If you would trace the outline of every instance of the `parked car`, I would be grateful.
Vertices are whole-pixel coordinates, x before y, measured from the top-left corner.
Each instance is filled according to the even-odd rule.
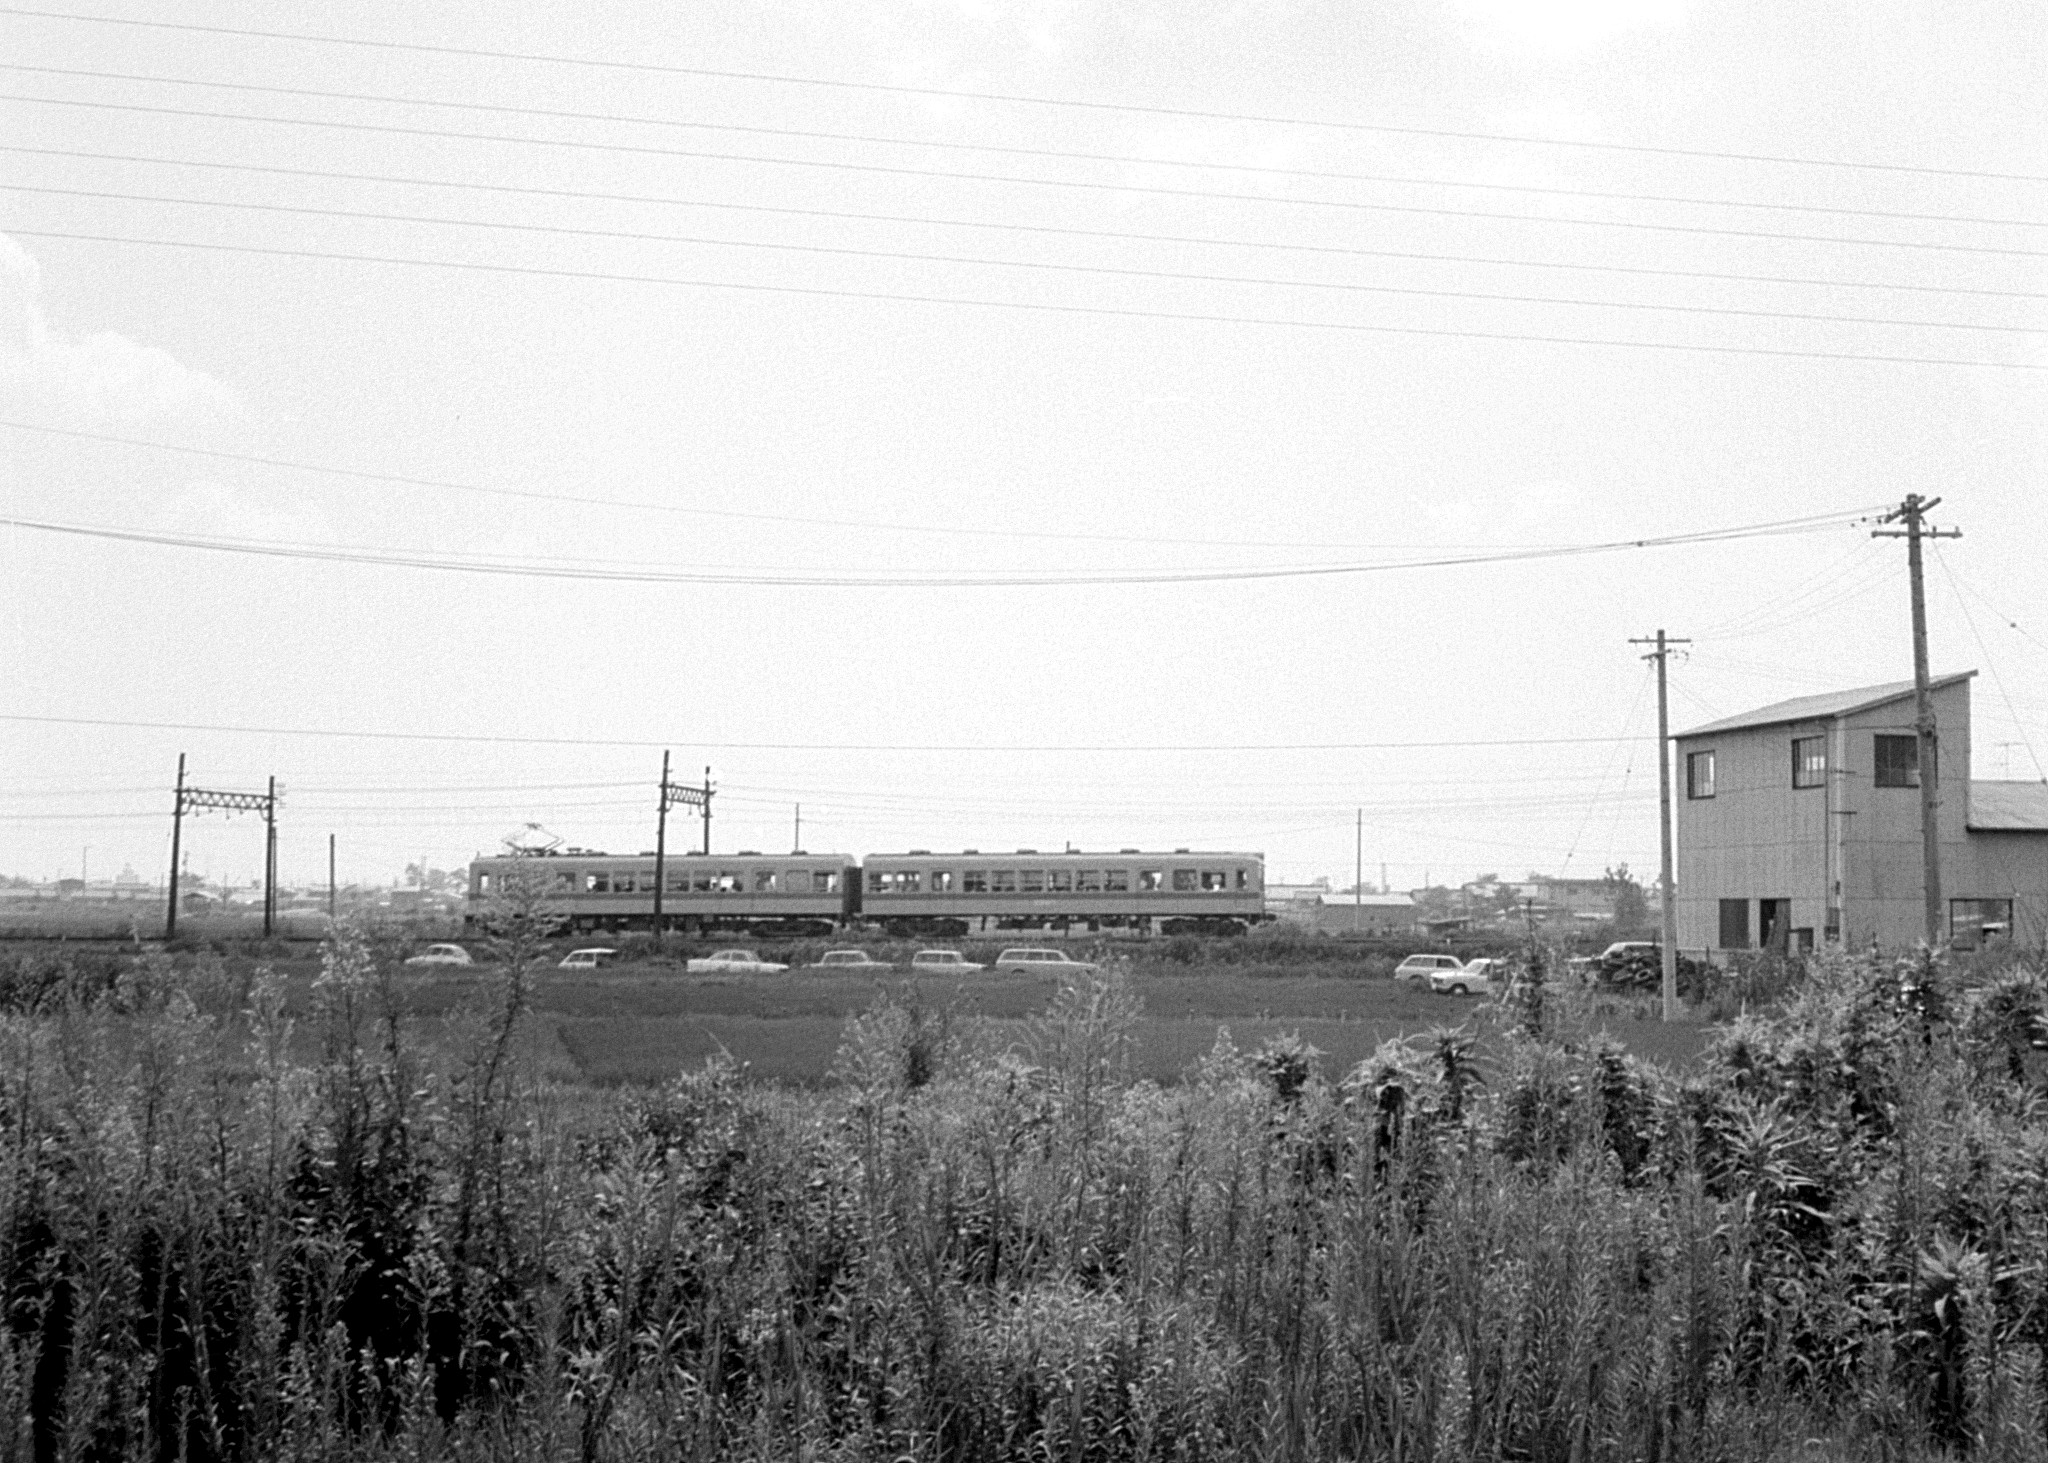
[[[771,974],[786,971],[789,967],[785,964],[764,961],[753,951],[741,949],[715,951],[711,956],[692,958],[686,962],[686,973],[721,973]]]
[[[865,950],[833,950],[824,953],[816,963],[806,968],[814,969],[859,970],[886,969],[891,968],[890,962],[874,960]]]
[[[1435,974],[1463,971],[1464,964],[1454,956],[1446,954],[1418,954],[1407,956],[1394,970],[1394,979],[1403,981],[1424,980]]]
[[[462,946],[453,944],[430,944],[419,954],[408,958],[404,963],[409,966],[470,966],[473,962],[471,956]]]
[[[1513,980],[1515,972],[1506,960],[1482,957],[1473,960],[1458,970],[1434,970],[1426,978],[1432,992],[1461,996],[1471,994],[1494,996],[1504,993]]]
[[[571,951],[557,966],[562,969],[595,969],[608,967],[615,963],[619,953],[616,949],[605,947],[591,947]]]
[[[1094,963],[1074,960],[1063,951],[1051,949],[1018,947],[1002,950],[991,968],[997,973],[1024,974],[1067,974],[1097,969]]]
[[[1594,958],[1590,970],[1591,977],[1600,984],[1612,986],[1658,986],[1662,979],[1662,945],[1653,941],[1616,941]],[[1681,952],[1675,961],[1681,988],[1689,987],[1699,973],[1699,964]]]
[[[914,971],[934,973],[963,973],[984,970],[985,966],[980,963],[967,961],[959,951],[945,949],[931,949],[917,952],[910,961],[910,968]]]

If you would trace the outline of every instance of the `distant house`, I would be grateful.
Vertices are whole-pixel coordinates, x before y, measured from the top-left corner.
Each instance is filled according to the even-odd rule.
[[[1381,893],[1323,892],[1314,909],[1312,923],[1316,929],[1331,933],[1406,933],[1415,927],[1417,911],[1411,896],[1399,893]]]
[[[1517,896],[1526,902],[1532,912],[1540,917],[1603,920],[1613,918],[1616,892],[1615,885],[1605,878],[1532,875],[1514,885]]]
[[[1920,781],[1912,683],[1899,682],[1780,702],[1677,735],[1676,912],[1682,947],[1806,949],[1820,943],[1909,947],[1923,935]],[[1936,820],[1945,901],[1943,937],[1960,948],[2015,936],[2036,945],[2048,934],[2048,784],[1971,779],[1970,671],[1934,681],[1939,803]]]

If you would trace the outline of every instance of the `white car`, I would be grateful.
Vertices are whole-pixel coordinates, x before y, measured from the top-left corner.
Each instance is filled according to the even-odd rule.
[[[1411,954],[1398,965],[1394,972],[1394,979],[1403,981],[1424,980],[1440,973],[1456,973],[1464,969],[1463,962],[1448,954]]]
[[[469,966],[473,964],[471,956],[462,946],[453,944],[430,944],[422,953],[408,958],[404,963],[409,966]]]
[[[832,950],[824,953],[816,963],[806,968],[810,969],[861,970],[890,969],[891,963],[875,960],[864,950]]]
[[[688,959],[685,969],[687,973],[730,973],[763,974],[785,972],[789,967],[784,964],[763,961],[754,951],[741,949],[715,951],[711,956]]]
[[[1091,962],[1076,961],[1062,951],[1054,949],[1016,947],[1002,950],[991,968],[997,973],[1024,974],[1062,974],[1093,970],[1097,967]]]
[[[1498,995],[1512,982],[1513,973],[1504,960],[1483,957],[1474,959],[1461,969],[1432,971],[1426,978],[1432,991],[1440,994],[1463,995],[1471,994]]]
[[[909,962],[911,970],[933,973],[961,973],[979,971],[986,968],[983,964],[967,961],[960,952],[946,949],[918,951]]]
[[[571,951],[557,966],[561,969],[596,969],[610,966],[615,962],[619,952],[615,949],[606,947],[591,947]]]

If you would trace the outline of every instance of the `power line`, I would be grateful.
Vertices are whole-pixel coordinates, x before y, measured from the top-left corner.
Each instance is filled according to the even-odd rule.
[[[865,575],[796,571],[767,573],[751,570],[672,570],[629,564],[601,567],[488,558],[457,553],[380,549],[368,546],[300,544],[0,517],[0,525],[83,538],[295,560],[462,572],[494,576],[620,583],[737,585],[814,588],[1017,588],[1230,583],[1347,576],[1383,571],[1521,562],[1625,550],[1678,546],[1819,531],[1866,521],[1855,515],[1825,515],[1742,527],[1557,548],[1536,548],[1396,561],[1233,569],[1190,569],[1149,572],[1074,572],[1034,575]]]
[[[0,144],[0,151],[27,155],[398,186],[419,187],[592,202],[643,204],[840,221],[888,223],[1050,236],[1440,263],[1457,263],[1668,278],[1953,295],[2007,299],[2048,299],[2048,292],[1792,275],[1758,274],[1421,251],[1409,251],[1287,241],[1099,229],[911,214],[877,213],[684,197],[551,188],[344,171]]]
[[[1362,212],[1493,220],[1637,231],[2026,258],[2048,257],[2048,251],[1952,243],[1787,233],[1774,231],[1465,209],[1073,179],[1061,179],[807,158],[796,158],[432,128],[246,114],[0,93],[0,101],[130,113],[445,140],[491,142],[592,152],[724,162],[1105,193],[1133,194]]]
[[[906,251],[547,225],[229,200],[216,200],[1,183],[0,190],[45,195],[525,233],[979,267],[1215,284],[1230,284],[1443,299],[1895,327],[1948,329],[2015,334],[2042,334],[2048,327],[1849,315],[1750,308],[1576,298],[1349,282],[951,255]]]
[[[1960,581],[1948,564],[1937,540],[1933,545],[1933,556],[1942,569],[1973,638],[2014,723],[2020,733],[2021,742],[2034,764],[2040,780],[2048,784],[2048,768],[2044,768],[2027,728],[1981,635],[1962,591]]]
[[[1557,147],[1595,151],[2007,181],[2043,182],[2046,176],[1841,159],[1593,141],[1526,134],[1514,134],[1097,101],[758,72],[404,42],[5,7],[0,7],[0,15],[314,44],[492,60],[506,60],[662,75],[688,76],[864,92],[1270,125],[1299,126],[1346,131]]]
[[[1586,337],[1191,312],[1009,300],[715,280],[583,270],[179,240],[152,239],[7,226],[5,231],[15,236],[303,259],[459,270],[502,275],[555,278],[897,303],[996,309],[1090,317],[1125,318],[1307,329],[1348,333],[1598,347],[1721,355],[2043,371],[2048,363]]]
[[[1748,209],[1904,221],[2037,228],[2048,227],[2048,220],[1924,213],[1811,204],[1674,195],[1301,168],[1263,164],[1137,156],[1023,146],[768,126],[368,93],[362,93],[0,62],[0,71],[221,90],[309,99],[445,109],[560,120],[733,133],[793,140],[848,143],[1002,155],[1062,161],[1252,173],[1325,181],[1454,188],[1581,199]],[[32,98],[62,105],[72,104],[60,98]],[[307,120],[302,125],[349,125]]]
[[[689,738],[629,739],[593,737],[544,737],[495,734],[411,733],[314,728],[300,728],[0,713],[0,722],[245,735],[431,743],[616,748],[642,749],[681,746],[718,751],[790,751],[845,753],[984,754],[1129,754],[1359,751],[1612,744],[1612,737],[1561,737],[1335,742],[1204,744],[956,744],[765,742],[704,741]]]

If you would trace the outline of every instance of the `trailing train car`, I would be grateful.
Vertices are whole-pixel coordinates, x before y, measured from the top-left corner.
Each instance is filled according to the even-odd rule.
[[[826,935],[850,920],[857,907],[860,869],[852,857],[834,854],[773,856],[744,852],[734,855],[673,854],[665,860],[661,921],[666,929],[688,932],[742,931],[765,936]],[[471,863],[468,922],[474,924],[509,876],[540,874],[550,904],[572,931],[652,929],[656,858],[651,852],[627,857],[573,849],[568,851],[480,858]]]
[[[902,855],[868,855],[861,863],[860,907],[863,918],[895,934],[964,935],[976,930],[1087,929],[1123,928],[1164,933],[1233,934],[1266,920],[1262,854],[1176,851],[1152,854],[1129,848],[1114,854],[1070,852],[1047,854],[1028,849],[996,856],[973,850],[941,855],[917,849]]]

